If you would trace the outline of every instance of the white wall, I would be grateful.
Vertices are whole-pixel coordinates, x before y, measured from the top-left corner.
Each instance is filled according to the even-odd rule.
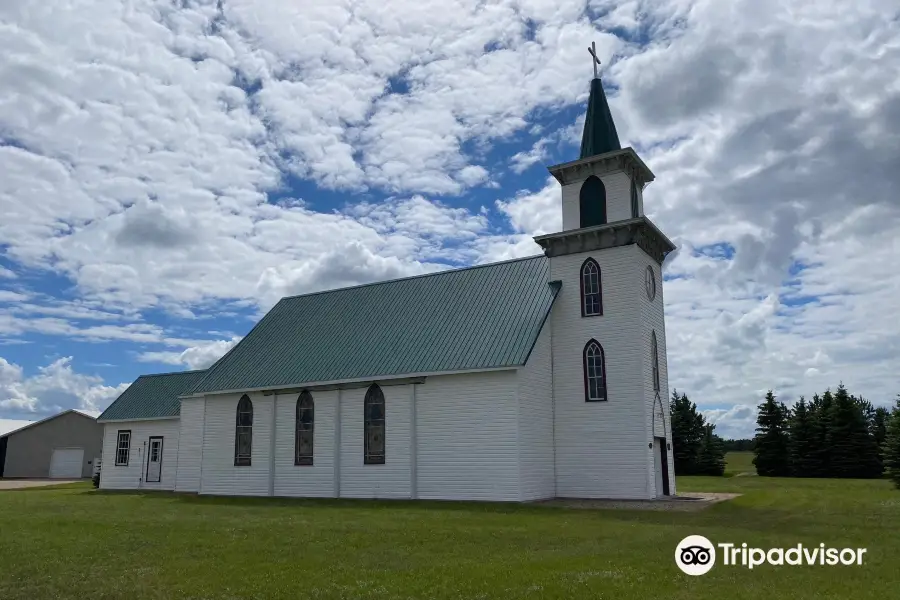
[[[663,284],[660,266],[643,251],[638,251],[641,293],[640,298],[642,330],[641,332],[644,400],[647,426],[645,434],[648,443],[653,440],[653,436],[665,437],[668,444],[672,441],[670,428],[668,375],[667,366],[666,337],[664,313]],[[652,370],[652,334],[656,332],[660,374],[660,399],[663,409],[663,424],[658,421],[658,405],[653,387]],[[653,268],[656,281],[656,294],[652,303],[647,297],[645,289],[645,272],[648,265]],[[652,455],[648,457],[648,467],[652,470],[647,479],[654,495],[661,495],[663,491],[657,489],[655,473],[655,459]],[[675,494],[675,484],[673,454],[670,449],[667,453],[669,477],[669,494]],[[658,453],[660,449],[654,446],[653,452]]]
[[[552,311],[553,382],[554,388],[557,495],[563,497],[650,498],[647,460],[650,455],[646,438],[646,408],[644,400],[643,355],[640,298],[643,288],[643,263],[636,245],[551,258],[551,277],[564,283]],[[608,402],[585,402],[582,351],[592,337],[603,346],[606,362]],[[580,317],[580,266],[589,255],[600,265],[603,296],[603,316]]]
[[[341,390],[341,425],[340,440],[341,446],[340,497],[374,498],[411,498],[411,459],[410,454],[411,432],[411,411],[410,396],[412,392],[410,385],[390,386],[386,385],[381,388],[385,398],[386,453],[385,464],[376,465],[364,464],[363,410],[366,388]]]
[[[425,499],[516,501],[520,499],[519,468],[517,380],[515,370],[430,377],[416,389],[417,440],[417,480],[418,498]]]
[[[631,197],[630,178],[624,171],[616,171],[603,173],[598,169],[597,175],[601,180],[606,188],[607,222],[631,219]],[[584,178],[566,185],[562,189],[563,231],[580,228],[580,191],[584,181],[591,175],[585,171]],[[639,208],[642,212],[642,202],[641,193],[639,188]]]
[[[250,466],[234,466],[236,412],[240,394],[206,396],[202,456],[200,493],[219,495],[269,495],[272,422],[274,395],[248,394],[253,404],[252,452]]]
[[[174,419],[139,421],[105,423],[104,428],[100,489],[146,489],[175,490],[179,445],[179,419]],[[150,436],[163,436],[163,447],[160,482],[144,482],[146,474],[145,456]],[[131,430],[131,440],[128,466],[116,466],[116,447],[119,430]]]
[[[182,399],[181,403],[179,425],[179,448],[177,469],[176,492],[198,492],[200,488],[201,462],[203,444],[205,398]]]
[[[295,465],[295,442],[296,406],[299,394],[280,394],[277,399],[275,471],[274,492],[275,496],[320,497],[332,497],[336,495],[334,474],[335,460],[334,454],[335,444],[336,410],[339,391],[312,391],[314,406],[313,465]]]
[[[551,347],[552,327],[546,323],[525,366],[517,372],[519,421],[518,429],[520,500],[528,500],[555,497],[552,378]]]

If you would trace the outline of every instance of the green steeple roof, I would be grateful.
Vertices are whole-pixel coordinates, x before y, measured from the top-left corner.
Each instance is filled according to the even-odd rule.
[[[600,78],[594,78],[591,83],[591,88],[581,146],[580,159],[622,149]]]

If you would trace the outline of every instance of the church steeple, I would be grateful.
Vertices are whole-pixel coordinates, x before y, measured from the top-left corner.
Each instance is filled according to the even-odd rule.
[[[583,159],[621,149],[616,129],[598,73],[598,67],[601,63],[596,53],[596,46],[593,42],[588,49],[592,57],[594,76],[591,86],[586,118],[583,133],[580,155],[580,159]]]
[[[591,87],[583,133],[580,154],[580,160],[593,156],[622,149],[600,78],[594,78],[591,83]]]

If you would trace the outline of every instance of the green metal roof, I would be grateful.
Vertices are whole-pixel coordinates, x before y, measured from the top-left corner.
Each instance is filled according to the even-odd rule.
[[[580,154],[581,159],[621,149],[621,147],[615,126],[600,79],[596,78],[591,81],[591,87],[582,139]]]
[[[139,376],[98,418],[98,421],[107,420],[121,420],[155,418],[179,416],[180,410],[179,396],[185,394],[203,378],[206,370],[195,370],[180,372]]]
[[[527,360],[559,289],[559,283],[549,283],[549,258],[539,256],[293,297],[284,298],[273,307],[247,336],[209,369],[193,393],[297,386],[301,384],[521,365]]]

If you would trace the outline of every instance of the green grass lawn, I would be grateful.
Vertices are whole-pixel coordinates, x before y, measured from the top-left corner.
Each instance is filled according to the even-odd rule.
[[[743,473],[756,474],[756,469],[752,462],[754,456],[753,452],[730,452],[726,454],[726,475],[735,475]]]
[[[678,478],[679,491],[734,491],[745,495],[700,512],[602,511],[512,505],[347,501],[306,501],[213,498],[164,494],[102,493],[83,483],[61,488],[0,492],[0,598],[38,600],[46,598],[451,598],[733,599],[795,598],[840,599],[897,597],[900,582],[900,494],[886,481],[777,480],[763,477],[695,478]],[[764,548],[805,544],[869,548],[864,566],[799,566],[744,568],[716,566],[708,575],[690,578],[674,566],[674,546],[688,534],[701,534],[716,542],[743,542]]]

